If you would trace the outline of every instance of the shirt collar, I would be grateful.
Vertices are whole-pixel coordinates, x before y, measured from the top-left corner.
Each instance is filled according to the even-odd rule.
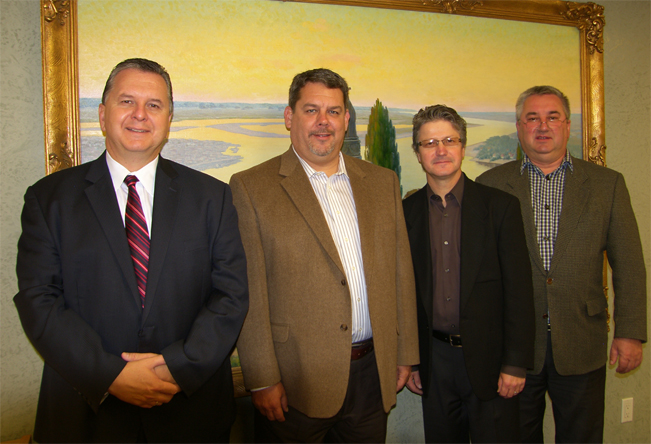
[[[106,151],[106,159],[108,168],[111,175],[112,180],[115,190],[121,188],[125,178],[128,175],[135,175],[144,188],[147,193],[152,197],[154,193],[154,189],[156,172],[159,156],[156,156],[155,159],[140,169],[136,171],[131,172],[126,168],[111,157],[108,151]]]
[[[557,171],[560,169],[569,168],[570,172],[573,172],[573,168],[572,157],[569,152],[569,150],[566,150],[566,153],[560,165],[555,171]],[[521,176],[527,168],[533,168],[539,170],[539,168],[533,164],[528,156],[522,150],[522,161],[520,169]]]
[[[298,154],[292,144],[292,149],[299,160],[307,175],[310,178],[315,175],[321,173],[313,168],[300,156]],[[343,156],[342,152],[340,150],[339,155],[337,172],[333,175],[341,175],[348,176]]]
[[[448,194],[452,194],[460,205],[462,204],[464,189],[465,177],[465,173],[462,173],[456,184]],[[427,187],[427,193],[428,201],[433,197],[431,196],[436,196],[437,199],[441,199],[441,197],[434,193],[428,182]]]

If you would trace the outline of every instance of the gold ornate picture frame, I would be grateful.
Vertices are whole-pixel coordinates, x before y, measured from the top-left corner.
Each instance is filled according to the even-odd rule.
[[[335,0],[283,0],[288,2],[375,8],[509,20],[573,27],[579,30],[580,77],[581,87],[581,113],[583,158],[605,166],[604,80],[603,75],[603,29],[605,22],[602,6],[592,3],[537,0]],[[45,168],[47,174],[81,163],[79,106],[78,19],[78,0],[41,0],[41,22],[45,151]],[[236,366],[233,370],[236,395],[245,395],[240,368]],[[532,42],[533,46],[546,43],[538,41]]]
[[[581,93],[583,158],[604,166],[605,160],[604,84],[603,77],[603,29],[605,22],[602,6],[592,3],[583,3],[559,1],[512,0],[508,1],[486,0],[301,0],[300,3],[312,3],[415,11],[521,21],[575,27],[580,33],[579,44],[581,71]],[[81,163],[80,146],[77,14],[77,0],[41,0],[42,67],[43,71],[45,155],[46,174]]]

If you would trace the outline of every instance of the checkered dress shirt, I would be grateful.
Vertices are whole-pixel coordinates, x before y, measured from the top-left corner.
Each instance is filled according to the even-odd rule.
[[[528,170],[532,204],[540,254],[545,270],[549,271],[554,251],[554,246],[557,236],[562,207],[565,176],[567,169],[574,172],[571,157],[567,151],[565,157],[559,167],[551,173],[546,175],[523,153],[523,158],[520,173],[523,174],[525,169]]]

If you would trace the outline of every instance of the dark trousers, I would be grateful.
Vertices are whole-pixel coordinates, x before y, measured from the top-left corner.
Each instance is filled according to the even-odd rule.
[[[386,438],[387,422],[388,414],[384,411],[378,374],[374,351],[358,360],[351,361],[349,381],[346,395],[343,405],[337,414],[330,418],[311,418],[290,406],[288,412],[284,414],[285,422],[270,421],[255,408],[255,442],[303,442],[307,443],[334,442],[338,443],[353,442],[384,442]]]
[[[474,394],[468,378],[462,348],[453,347],[446,343],[434,338],[432,350],[432,369],[429,378],[429,388],[422,400],[425,440],[429,443],[469,443],[488,442],[492,443],[503,442],[519,442],[518,415],[518,396],[507,400],[499,396],[487,401],[482,401]]]
[[[598,443],[603,441],[605,381],[606,377],[606,365],[587,374],[563,376],[556,371],[552,354],[551,341],[551,334],[548,333],[547,349],[544,367],[540,374],[527,376],[525,388],[521,396],[520,405],[521,435],[524,442],[543,443],[543,421],[546,405],[545,393],[549,393],[552,404],[555,426],[555,443]]]

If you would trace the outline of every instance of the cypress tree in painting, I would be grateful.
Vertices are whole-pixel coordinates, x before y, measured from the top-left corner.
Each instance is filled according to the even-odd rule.
[[[397,145],[395,129],[389,117],[388,109],[377,99],[375,104],[371,109],[365,142],[366,148],[365,156],[367,160],[377,165],[385,167],[395,171],[399,179],[401,178],[401,170],[399,154]]]

